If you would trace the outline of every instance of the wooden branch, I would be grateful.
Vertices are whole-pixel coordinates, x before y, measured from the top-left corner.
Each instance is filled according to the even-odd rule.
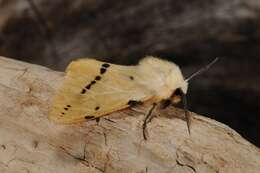
[[[142,134],[143,113],[147,110],[147,107],[138,108],[142,111],[138,112],[129,109],[107,116],[111,121],[102,118],[98,125],[95,121],[69,125],[60,125],[50,122],[47,117],[49,103],[51,98],[63,80],[63,73],[53,71],[44,67],[21,62],[1,57],[0,64],[0,172],[34,172],[41,173],[52,172],[75,173],[96,172],[117,173],[128,172],[161,172],[179,172],[183,173],[194,172],[200,173],[205,172],[233,172],[260,172],[260,150],[245,140],[238,134],[227,126],[210,119],[192,113],[194,117],[191,128],[191,137],[187,132],[186,122],[182,120],[183,110],[172,108],[154,113],[158,115],[148,125],[148,140],[144,142]]]

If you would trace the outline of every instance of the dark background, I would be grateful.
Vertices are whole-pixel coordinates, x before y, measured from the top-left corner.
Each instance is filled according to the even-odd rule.
[[[188,98],[190,110],[203,115],[213,118],[230,126],[254,144],[260,146],[259,124],[260,102],[260,20],[260,0],[254,0],[142,0],[121,1],[117,0],[29,0],[0,0],[0,55],[46,66],[54,69],[63,71],[68,63],[73,59],[84,57],[94,57],[98,59],[121,64],[133,64],[146,55],[152,55],[171,60],[180,66],[186,77],[212,60],[216,57],[220,57],[220,61],[204,74],[190,82]]]

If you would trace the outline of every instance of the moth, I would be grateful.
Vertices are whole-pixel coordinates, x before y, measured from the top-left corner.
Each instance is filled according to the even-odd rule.
[[[84,121],[87,119],[95,119],[109,114],[116,111],[140,104],[147,104],[152,106],[146,117],[144,122],[143,129],[145,129],[147,122],[151,120],[149,117],[156,106],[165,107],[173,103],[176,103],[183,99],[186,106],[186,95],[188,87],[188,82],[192,77],[208,68],[212,63],[187,79],[184,78],[179,67],[172,62],[158,58],[149,56],[142,59],[137,65],[131,66],[118,65],[100,61],[93,59],[80,59],[72,62],[67,66],[64,82],[53,99],[49,111],[49,119],[58,123],[75,123]],[[190,116],[186,108],[185,108],[187,123],[189,130],[190,124]],[[144,138],[146,138],[145,133],[144,134]]]

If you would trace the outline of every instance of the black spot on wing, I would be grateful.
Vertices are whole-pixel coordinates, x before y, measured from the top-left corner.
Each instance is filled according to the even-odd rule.
[[[100,70],[100,74],[104,74],[107,70],[108,67],[109,69],[110,65],[111,64],[105,63],[103,64],[102,65]]]
[[[85,94],[86,90],[87,89],[82,89],[81,94]]]
[[[98,105],[96,108],[95,106],[95,110],[99,110],[100,108]]]
[[[89,89],[91,88],[91,84],[89,84],[84,88]]]
[[[110,67],[110,64],[106,63],[105,63],[101,65],[103,66],[102,67],[106,68]]]
[[[95,79],[96,81],[101,80],[101,76],[96,76]]]
[[[86,92],[86,90],[90,90],[92,86],[96,84],[97,82],[101,80],[101,76],[97,75],[94,80],[93,80],[88,84],[85,86],[86,87],[82,89],[81,94],[85,94]],[[105,63],[103,65],[102,63],[100,70],[100,74],[104,74],[107,70],[108,67],[109,69],[110,65],[111,64]]]
[[[100,70],[100,74],[104,74],[106,72],[106,68],[101,68]]]
[[[91,119],[95,118],[95,117],[91,115],[88,115],[83,118],[87,119]]]
[[[66,107],[64,107],[64,110],[68,111],[72,106],[70,105],[66,105]],[[63,115],[66,113],[62,112],[60,113]]]
[[[139,104],[143,104],[142,103],[141,101],[133,100],[129,100],[127,104],[131,107],[135,106]]]
[[[134,80],[134,77],[133,76],[129,76],[130,79],[133,80]]]

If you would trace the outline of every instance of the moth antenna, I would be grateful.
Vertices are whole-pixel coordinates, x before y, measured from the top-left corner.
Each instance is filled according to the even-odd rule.
[[[191,121],[191,117],[192,119],[190,112],[188,110],[187,97],[184,93],[182,96],[182,101],[185,113],[185,117],[186,121],[189,134],[190,136],[191,132],[190,129]]]
[[[186,79],[184,80],[187,82],[196,76],[197,76],[208,70],[209,68],[219,60],[218,56],[217,58],[214,59],[214,60],[204,67],[203,67],[194,73],[189,77]]]

